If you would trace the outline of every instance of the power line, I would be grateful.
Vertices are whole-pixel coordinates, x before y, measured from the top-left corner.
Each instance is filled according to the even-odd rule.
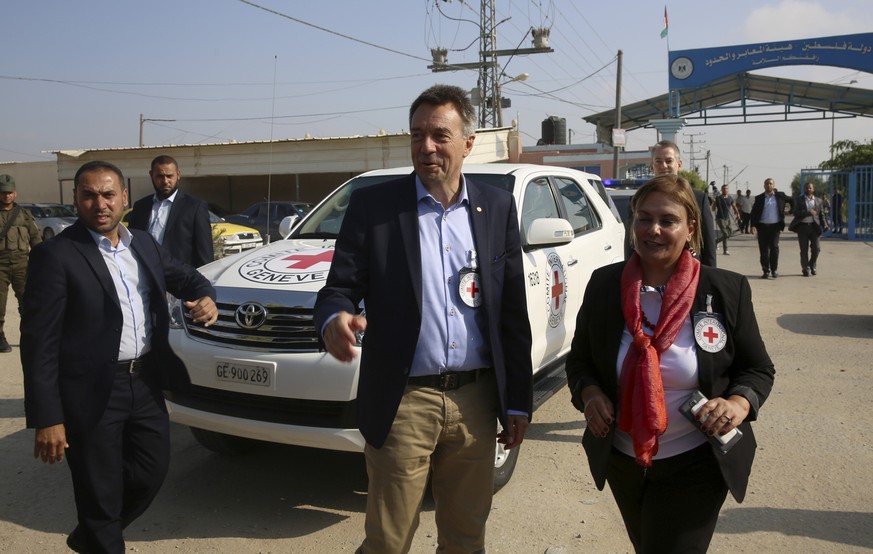
[[[396,54],[421,61],[430,62],[430,59],[424,58],[394,49],[383,46],[322,27],[269,8],[257,4],[248,0],[237,0],[240,2],[272,14],[330,34],[368,46]]]

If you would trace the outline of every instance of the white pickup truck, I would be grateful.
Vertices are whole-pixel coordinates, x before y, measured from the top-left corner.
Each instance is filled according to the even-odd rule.
[[[184,363],[193,386],[188,394],[166,393],[171,421],[190,426],[199,443],[217,452],[232,452],[250,448],[256,440],[346,451],[363,451],[364,442],[355,424],[358,365],[341,363],[321,350],[312,318],[315,299],[328,274],[335,241],[351,193],[356,189],[411,173],[411,167],[367,172],[344,183],[299,222],[284,220],[285,233],[296,223],[285,239],[200,268],[216,287],[220,320],[209,328],[194,323],[176,306],[169,341]],[[575,319],[592,270],[623,259],[624,226],[597,176],[566,168],[518,164],[464,165],[466,177],[511,191],[517,202],[527,285],[526,294],[533,339],[531,355],[535,374],[535,407],[541,404],[566,383],[562,368],[575,330]],[[496,442],[495,467],[495,490],[507,482],[514,469],[519,449],[506,451]]]

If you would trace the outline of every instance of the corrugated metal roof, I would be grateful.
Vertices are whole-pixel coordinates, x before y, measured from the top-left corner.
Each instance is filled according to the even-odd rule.
[[[821,119],[830,119],[835,111],[845,117],[873,117],[873,90],[742,73],[715,81],[705,86],[679,91],[679,118],[685,118],[688,126]],[[668,119],[676,117],[670,111],[669,95],[665,94],[621,107],[621,128],[628,130],[649,126],[652,119]],[[584,120],[598,126],[602,136],[609,137],[614,126],[615,109],[584,117]]]
[[[288,143],[311,141],[346,140],[366,138],[372,138],[376,139],[393,136],[409,136],[408,131],[398,133],[382,133],[374,135],[358,135],[331,137],[310,137],[277,139],[271,140],[234,141],[215,143],[167,144],[161,145],[152,145],[121,147],[104,147],[68,150],[51,150],[45,152],[55,154],[61,154],[72,157],[78,157],[87,152],[127,151],[134,150],[148,150],[174,148],[219,146]]]

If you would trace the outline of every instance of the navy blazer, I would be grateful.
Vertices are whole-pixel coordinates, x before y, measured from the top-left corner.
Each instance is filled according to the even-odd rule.
[[[214,261],[214,250],[212,232],[207,203],[177,190],[167,221],[162,245],[179,261],[198,267]],[[154,198],[154,193],[139,200],[134,204],[129,220],[128,228],[148,231]]]
[[[93,238],[80,220],[54,238],[35,247],[30,255],[26,288],[22,306],[21,333],[21,354],[24,377],[26,423],[28,428],[42,428],[62,423],[72,432],[88,431],[98,421],[107,404],[117,366],[123,319],[114,284],[105,262]],[[168,341],[167,291],[179,298],[193,300],[206,296],[216,298],[211,284],[192,267],[177,261],[158,245],[148,233],[133,229],[131,247],[147,277],[150,290],[149,300],[152,322],[151,363],[144,377],[163,406],[160,388],[178,388],[190,383],[181,361],[171,351]]]
[[[391,427],[406,386],[421,326],[422,302],[421,258],[415,178],[415,174],[353,192],[344,220],[325,287],[319,292],[315,307],[315,327],[320,330],[331,315],[340,311],[355,313],[362,299],[366,308],[367,328],[363,339],[358,390],[358,426],[368,443],[381,448]],[[487,317],[491,354],[497,380],[501,422],[505,427],[507,408],[532,414],[532,390],[531,337],[525,297],[525,288],[517,213],[512,195],[489,185],[480,185],[467,179],[466,183],[473,235],[480,262],[483,302]]]
[[[756,443],[750,423],[757,418],[758,410],[769,394],[774,380],[774,368],[760,335],[751,300],[751,291],[747,278],[736,273],[701,265],[699,283],[691,314],[706,310],[706,295],[712,294],[712,311],[722,314],[727,331],[727,343],[721,351],[711,354],[697,347],[699,390],[709,398],[738,394],[747,398],[752,406],[748,416],[739,426],[744,436],[725,456],[712,447],[726,483],[735,499],[743,502],[756,447]],[[621,307],[620,292],[621,275],[626,261],[595,270],[586,289],[582,307],[577,318],[577,327],[566,367],[572,403],[579,411],[585,412],[581,397],[582,388],[597,384],[618,409],[618,393],[617,358],[625,323]],[[605,483],[608,461],[613,446],[614,424],[606,438],[598,438],[586,428],[583,438],[591,472],[598,489],[602,490]],[[677,413],[667,417],[683,417]]]

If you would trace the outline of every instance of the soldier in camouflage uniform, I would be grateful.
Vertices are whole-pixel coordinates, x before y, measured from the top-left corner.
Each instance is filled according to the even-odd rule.
[[[10,283],[19,304],[19,310],[24,293],[26,273],[29,253],[32,247],[41,242],[40,232],[29,210],[20,207],[15,204],[16,194],[15,182],[13,176],[2,174],[0,178],[0,353],[12,352],[6,337],[4,328],[8,291]]]

